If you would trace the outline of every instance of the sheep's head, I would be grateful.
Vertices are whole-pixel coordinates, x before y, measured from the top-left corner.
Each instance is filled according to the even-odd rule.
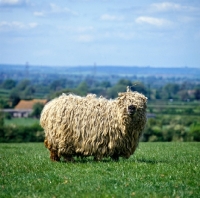
[[[131,117],[137,117],[139,113],[140,114],[146,114],[147,99],[144,95],[137,92],[132,92],[127,86],[127,92],[117,94],[119,95],[118,99],[118,104],[120,112],[124,115],[122,116]]]
[[[127,108],[127,113],[130,115],[134,115],[136,111],[136,106],[131,104],[131,106],[130,104]]]

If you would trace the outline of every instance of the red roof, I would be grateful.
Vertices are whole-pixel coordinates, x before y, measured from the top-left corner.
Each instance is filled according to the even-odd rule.
[[[16,105],[14,109],[20,110],[21,109],[32,109],[34,105],[34,104],[39,103],[46,104],[47,100],[45,99],[35,99],[31,100],[20,100],[20,102]]]

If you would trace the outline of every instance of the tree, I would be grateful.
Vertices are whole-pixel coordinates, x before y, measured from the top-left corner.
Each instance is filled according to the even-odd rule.
[[[108,81],[104,81],[100,83],[100,86],[104,88],[106,88],[111,87],[111,83]]]
[[[19,95],[20,93],[15,89],[11,91],[9,98],[12,104],[12,107],[14,107],[19,103],[20,99],[21,99]]]
[[[5,131],[4,126],[4,112],[1,110],[3,110],[0,104],[0,140],[4,138],[4,129]]]
[[[139,82],[133,82],[131,88],[132,91],[136,91],[140,93],[142,93],[146,95],[147,93],[147,89],[144,85],[143,83]]]
[[[190,133],[193,137],[193,140],[196,141],[200,141],[200,123],[198,122],[194,122],[190,127]]]
[[[120,90],[123,90],[124,93],[124,86],[120,85],[116,85],[110,88],[108,88],[107,93],[107,97],[110,98],[116,98],[118,94],[119,91],[120,93]]]
[[[37,118],[39,118],[41,113],[44,106],[44,104],[40,103],[35,103],[33,107],[32,117],[33,116]]]
[[[132,82],[130,80],[122,79],[118,81],[117,85],[120,85],[125,86],[125,90],[127,86],[132,86]]]
[[[108,92],[108,97],[111,98],[115,98],[117,97],[119,92],[125,92],[127,90],[127,86],[131,86],[132,84],[132,82],[130,80],[122,79],[118,81],[117,84],[116,84],[108,89],[107,94]]]
[[[196,100],[200,100],[200,88],[199,88],[195,90],[194,95]]]
[[[35,89],[33,85],[30,84],[32,83],[28,80],[23,80],[13,89],[12,90],[10,94],[10,99],[12,103],[12,106],[14,106],[18,103],[20,99],[32,99],[33,97],[34,92],[35,94]]]
[[[4,124],[4,116],[3,109],[0,108],[0,128],[3,128]]]
[[[3,99],[0,99],[0,107],[5,108],[9,108],[9,105],[7,101]]]
[[[31,82],[29,80],[25,79],[26,80],[23,80],[20,82],[19,83],[16,87],[17,90],[20,91],[24,91],[27,87],[31,85]]]
[[[66,83],[66,80],[64,79],[59,79],[61,80],[56,80],[51,83],[50,88],[51,90],[56,91],[57,91],[65,87]]]
[[[177,94],[180,89],[179,90],[179,85],[171,83],[169,83],[165,85],[162,90],[162,94],[164,98],[165,99],[169,99],[178,97],[177,96]]]
[[[21,92],[22,98],[25,99],[32,99],[33,97],[33,93],[34,95],[35,91],[34,87],[30,85],[31,86],[27,86],[24,91]]]
[[[186,90],[182,90],[178,92],[179,98],[182,100],[187,100],[189,97],[188,91]]]
[[[86,95],[89,91],[89,88],[86,82],[81,82],[77,88],[76,88],[75,92],[77,92],[77,94],[82,96]]]
[[[15,81],[11,79],[8,79],[4,81],[2,85],[2,88],[7,89],[11,89],[15,87],[16,85],[16,81]]]
[[[156,90],[155,91],[155,99],[161,99],[161,89],[160,88]]]

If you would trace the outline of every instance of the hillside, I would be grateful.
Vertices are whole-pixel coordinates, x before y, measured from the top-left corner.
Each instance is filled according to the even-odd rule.
[[[76,75],[109,76],[113,75],[120,76],[141,76],[145,77],[149,76],[164,77],[178,77],[195,78],[199,78],[200,74],[200,68],[178,67],[169,67],[165,68],[161,67],[160,68],[147,66],[149,67],[142,67],[134,66],[130,67],[124,66],[95,66],[97,65],[91,66],[73,66],[75,67],[67,66],[38,66],[22,65],[18,65],[0,64],[0,76],[1,78],[10,77],[26,77],[30,75],[55,75],[55,74],[63,76],[64,75],[68,75],[72,74]]]

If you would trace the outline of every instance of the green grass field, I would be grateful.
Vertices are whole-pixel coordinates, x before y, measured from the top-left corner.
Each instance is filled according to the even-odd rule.
[[[0,88],[0,98],[3,99],[7,99],[9,97],[10,91],[11,90],[8,90]]]
[[[200,143],[192,142],[194,143],[140,143],[139,147],[134,155],[127,160],[121,159],[118,163],[106,158],[100,162],[94,162],[92,158],[80,159],[76,159],[75,163],[51,162],[49,158],[49,153],[42,143],[3,144],[0,144],[0,168],[1,172],[0,181],[0,197],[62,197],[113,197],[164,197],[169,198],[173,197],[177,198],[186,197],[186,198],[193,197],[195,198],[200,197]]]
[[[30,118],[14,118],[10,119],[5,119],[5,125],[9,125],[24,126],[30,126],[34,124],[38,124],[39,122],[39,120],[38,119]]]

